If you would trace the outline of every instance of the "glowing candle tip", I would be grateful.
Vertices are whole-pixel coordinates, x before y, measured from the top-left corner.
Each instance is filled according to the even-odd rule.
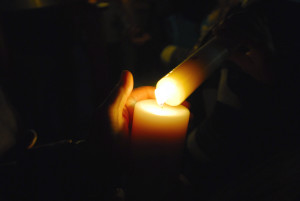
[[[166,96],[164,96],[162,91],[158,89],[155,90],[156,101],[158,105],[162,107],[166,101],[167,97],[166,99]]]
[[[170,97],[174,96],[176,89],[174,81],[172,79],[164,78],[158,82],[157,87],[155,91],[156,100],[158,104],[158,105],[162,106],[163,104],[167,102]]]

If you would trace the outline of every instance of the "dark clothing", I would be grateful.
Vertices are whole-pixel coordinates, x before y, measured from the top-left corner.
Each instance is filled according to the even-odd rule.
[[[298,93],[300,84],[295,77],[299,77],[299,60],[295,59],[299,52],[299,31],[293,24],[294,19],[299,19],[299,4],[287,1],[261,1],[261,3],[251,5],[246,11],[262,15],[270,32],[274,46],[273,71],[280,72],[279,80],[271,86],[258,81],[243,72],[236,66],[228,62],[224,63],[222,67],[229,68],[228,77],[228,86],[238,97],[242,105],[242,109],[238,110],[216,101],[212,115],[205,118],[193,133],[198,149],[200,159],[196,159],[193,154],[187,151],[185,165],[183,172],[192,184],[193,194],[192,200],[241,200],[295,200],[299,199],[298,189],[300,188],[299,167],[299,146],[297,145],[300,141],[299,130],[300,121],[299,98]],[[191,105],[201,101],[195,100],[191,97]],[[203,87],[211,87],[206,82]],[[200,112],[195,111],[195,116]],[[210,32],[206,37],[210,38]],[[295,175],[290,178],[290,174]]]

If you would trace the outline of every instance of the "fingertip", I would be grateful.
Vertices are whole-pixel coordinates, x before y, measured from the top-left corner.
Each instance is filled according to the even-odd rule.
[[[121,75],[121,77],[127,75],[128,74],[132,74],[130,71],[125,69],[126,70],[122,70]]]
[[[191,104],[187,101],[185,101],[180,104],[182,105],[189,109],[191,108]]]
[[[132,77],[132,73],[128,70],[122,70],[120,78],[120,80],[124,83],[128,78]]]
[[[133,85],[134,81],[133,82],[133,77],[132,73],[128,70],[123,70],[121,74],[120,82],[122,86],[131,91],[133,89]]]
[[[155,95],[154,90],[155,92],[155,87],[151,86],[141,86],[143,87],[136,88],[132,91],[131,96],[131,97],[137,101],[148,99],[155,99]]]

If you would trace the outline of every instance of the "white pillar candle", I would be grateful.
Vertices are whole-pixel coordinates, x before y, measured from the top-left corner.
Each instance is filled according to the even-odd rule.
[[[158,105],[155,99],[150,99],[138,102],[135,106],[133,120],[131,138],[132,145],[136,148],[139,147],[142,152],[156,154],[153,152],[165,152],[163,153],[172,152],[173,154],[177,154],[181,152],[184,144],[187,129],[189,120],[190,113],[188,109],[181,105],[175,107],[166,105],[162,106]]]
[[[131,136],[131,148],[132,158],[129,176],[128,190],[133,192],[132,197],[136,200],[162,200],[157,198],[165,197],[166,192],[170,190],[180,171],[183,151],[190,113],[188,109],[181,105],[175,107],[166,105],[162,106],[158,105],[155,99],[143,100],[135,104]]]

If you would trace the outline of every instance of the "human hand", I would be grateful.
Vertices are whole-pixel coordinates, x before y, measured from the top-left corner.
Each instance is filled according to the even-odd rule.
[[[126,146],[129,139],[133,115],[134,107],[135,103],[141,100],[148,99],[154,99],[155,97],[154,92],[155,88],[150,86],[146,86],[133,89],[134,83],[132,73],[129,71],[123,71],[119,82],[105,101],[98,107],[96,112],[95,123],[92,134],[92,142],[99,148],[101,144],[105,147],[109,146],[109,148],[116,146],[120,149],[119,145]]]
[[[154,92],[155,88],[151,86],[145,86],[133,89],[133,77],[130,71],[123,71],[121,76],[121,80],[112,93],[108,101],[106,106],[108,109],[108,114],[109,124],[111,128],[111,133],[114,135],[121,135],[126,138],[129,136],[132,124],[133,114],[135,104],[139,101],[147,99],[154,99],[155,97]]]
[[[274,58],[273,58],[275,49],[270,31],[268,27],[266,17],[262,11],[253,7],[251,8],[246,8],[239,12],[234,13],[230,15],[215,28],[214,33],[220,40],[227,47],[231,50],[231,54],[230,59],[240,66],[242,70],[258,80],[267,83],[273,82],[275,78],[275,73],[273,64]]]
[[[88,137],[87,143],[88,147],[87,152],[87,157],[90,172],[89,173],[91,180],[100,185],[99,190],[104,188],[98,182],[103,181],[103,185],[112,188],[117,188],[121,180],[128,170],[129,166],[129,139],[134,107],[135,103],[141,100],[154,98],[154,87],[141,87],[133,90],[133,77],[130,71],[123,71],[119,82],[112,91],[110,95],[106,99],[96,110],[91,133]],[[117,195],[108,195],[113,197]]]

